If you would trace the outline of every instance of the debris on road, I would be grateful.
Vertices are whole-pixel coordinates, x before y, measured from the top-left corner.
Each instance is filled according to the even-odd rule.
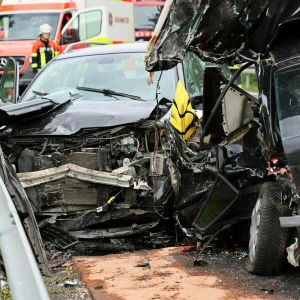
[[[74,281],[67,280],[64,282],[64,286],[67,287],[74,286],[78,285],[78,280],[72,280]]]
[[[268,294],[273,294],[274,292],[274,290],[272,289],[265,288],[261,288],[260,290]]]
[[[93,288],[97,290],[98,289],[103,289],[103,286],[101,285],[97,285]]]
[[[239,252],[238,250],[236,253],[236,257],[240,260],[246,257],[248,257],[248,253],[244,251]]]
[[[194,260],[193,265],[196,266],[206,266],[208,263],[205,261],[199,258],[194,258]]]
[[[142,267],[151,268],[150,264],[148,263],[150,262],[142,262],[144,263],[140,263],[136,265],[134,266],[136,267]]]

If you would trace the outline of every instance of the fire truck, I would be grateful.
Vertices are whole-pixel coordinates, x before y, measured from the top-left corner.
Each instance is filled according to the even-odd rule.
[[[138,41],[142,41],[142,40],[146,41],[150,40],[152,36],[157,22],[166,1],[137,0],[135,0],[134,3],[135,30],[135,40]]]
[[[46,23],[52,27],[52,32],[50,38],[56,42],[61,53],[68,44],[85,41],[99,42],[109,44],[129,42],[135,42],[134,29],[134,12],[132,0],[112,1],[114,0],[39,0],[3,0],[0,10],[0,78],[2,74],[8,58],[13,57],[18,63],[19,67],[21,88],[25,88],[33,78],[34,74],[31,68],[31,58],[32,46],[37,38],[38,40],[39,26]]]

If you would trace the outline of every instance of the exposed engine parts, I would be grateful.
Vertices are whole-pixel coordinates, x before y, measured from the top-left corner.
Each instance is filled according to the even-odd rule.
[[[26,189],[40,214],[55,213],[73,213],[96,206],[104,201],[108,201],[118,186],[132,188],[131,193],[126,188],[118,197],[118,202],[125,201],[140,206],[139,197],[145,202],[147,198],[151,199],[160,186],[167,177],[166,164],[167,156],[163,151],[159,140],[155,140],[155,135],[147,130],[147,132],[136,132],[124,130],[113,135],[102,136],[96,141],[92,134],[90,140],[88,135],[81,139],[76,137],[68,138],[69,142],[55,141],[48,141],[46,145],[38,146],[34,140],[27,143],[26,148],[19,153],[17,168],[20,180]],[[87,144],[90,146],[76,148],[71,145],[76,143],[80,145]]]

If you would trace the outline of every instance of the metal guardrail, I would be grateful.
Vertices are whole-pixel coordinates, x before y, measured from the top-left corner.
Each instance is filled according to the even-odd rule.
[[[10,290],[14,300],[23,300],[27,299],[34,300],[48,300],[49,298],[48,293],[39,270],[31,248],[18,214],[14,204],[1,178],[0,179],[0,245],[1,253],[4,263],[9,283]]]

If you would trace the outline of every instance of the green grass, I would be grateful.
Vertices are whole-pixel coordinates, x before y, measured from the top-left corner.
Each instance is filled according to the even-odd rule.
[[[254,92],[258,92],[257,82],[256,79],[256,75],[254,74],[250,74],[250,83],[249,87],[246,87],[246,76],[245,74],[241,74],[242,84],[242,88],[248,91]]]

